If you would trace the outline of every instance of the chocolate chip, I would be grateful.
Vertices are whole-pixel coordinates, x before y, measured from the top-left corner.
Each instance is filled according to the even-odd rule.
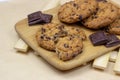
[[[72,57],[74,58],[76,55],[77,54],[73,54]]]
[[[64,25],[59,25],[58,28],[59,30],[63,30],[64,29]]]
[[[107,2],[107,0],[106,0],[97,0],[95,1],[102,2],[100,1]]]
[[[41,39],[44,39],[44,36],[40,36]]]
[[[120,28],[120,26],[115,26],[115,28]]]
[[[76,14],[71,14],[73,16]]]
[[[47,40],[51,40],[51,38],[50,37],[46,37]]]
[[[96,11],[100,10],[98,9],[100,8],[96,8]]]
[[[112,47],[117,45],[120,44],[120,40],[116,37],[117,36],[113,34],[109,34],[108,37],[109,42],[104,46],[108,47]]]
[[[94,46],[106,44],[108,41],[107,34],[106,36],[105,32],[101,31],[98,31],[98,32],[91,34],[89,37],[91,41]]]
[[[76,7],[78,5],[74,3],[73,6]]]
[[[64,45],[65,48],[69,48],[69,45],[65,44]]]
[[[54,35],[52,39],[52,40],[56,40],[58,36]]]
[[[89,3],[87,2],[89,1],[85,0],[84,3]]]
[[[77,32],[79,32],[79,29],[76,29]]]
[[[111,10],[111,12],[114,12],[114,10]]]
[[[46,29],[42,28],[41,29],[42,33],[46,32]]]
[[[69,39],[70,40],[72,40],[71,36]]]
[[[79,18],[80,22],[82,20],[82,16],[80,14]]]

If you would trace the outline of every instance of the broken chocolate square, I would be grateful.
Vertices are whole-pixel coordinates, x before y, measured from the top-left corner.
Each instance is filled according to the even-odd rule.
[[[37,11],[39,12],[35,12],[33,13],[28,15],[28,22],[30,22],[35,21],[40,19],[42,15],[41,11]]]
[[[106,42],[108,43],[104,46],[108,47],[112,47],[117,45],[120,44],[120,40],[118,39],[116,35],[112,34],[109,34],[108,37],[109,42]]]
[[[28,21],[29,25],[32,25],[42,23],[47,23],[51,22],[52,16],[53,15],[45,14],[44,14],[40,11],[36,12],[33,13],[28,15]]]
[[[102,45],[107,43],[108,41],[107,34],[106,36],[105,32],[101,31],[98,31],[98,32],[91,34],[89,37],[94,46]]]
[[[45,24],[46,23],[50,23],[53,16],[48,14],[43,14],[42,18]]]

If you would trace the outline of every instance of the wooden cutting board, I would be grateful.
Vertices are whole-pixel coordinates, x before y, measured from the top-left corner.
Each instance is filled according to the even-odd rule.
[[[84,48],[82,54],[80,54],[73,59],[68,61],[65,61],[65,62],[59,59],[56,53],[54,52],[48,51],[38,46],[36,39],[36,33],[40,28],[43,25],[40,25],[28,26],[28,22],[27,18],[23,20],[22,20],[17,23],[16,22],[15,29],[16,31],[23,40],[35,51],[44,59],[50,64],[56,68],[60,70],[68,70],[79,66],[96,58],[97,57],[98,57],[110,51],[111,51],[120,46],[120,45],[109,48],[107,48],[103,46],[96,46],[96,47],[92,45],[88,37],[87,40],[83,42],[84,46]],[[60,23],[60,22],[57,17],[58,8],[60,7],[56,7],[56,8],[46,11],[45,13],[52,14],[54,16],[52,22],[55,22]],[[87,37],[92,33],[95,31],[92,31],[83,27],[81,27],[78,25],[73,24],[72,26],[74,27],[78,27],[82,28],[85,32],[87,36]]]

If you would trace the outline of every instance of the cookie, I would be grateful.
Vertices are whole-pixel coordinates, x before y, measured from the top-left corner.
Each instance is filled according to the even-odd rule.
[[[78,38],[80,37],[70,36],[66,36],[68,37],[61,38],[57,44],[56,45],[56,53],[57,53],[59,58],[64,61],[69,60],[73,58],[82,52],[83,46],[82,40],[80,39]]]
[[[107,31],[110,33],[120,35],[120,8],[119,11],[118,19],[116,19],[113,23],[109,25]]]
[[[112,4],[108,2],[104,1],[100,1],[99,3],[98,1],[98,5],[97,12],[92,15],[88,18],[86,19],[82,22],[85,27],[92,29],[99,29],[103,27],[105,27],[112,23],[115,19],[117,19],[118,12],[118,8],[116,7]]]
[[[63,22],[68,23],[74,23],[78,21],[80,21],[84,19],[89,16],[96,11],[97,5],[97,4],[96,0],[74,0],[76,1],[71,1],[61,6],[58,12],[58,19]]]
[[[84,40],[86,39],[86,35],[84,31],[81,29],[77,27],[68,26],[66,27],[65,28],[65,29],[67,33],[68,37],[69,36],[71,35],[80,37],[83,41]]]
[[[64,30],[64,26],[56,23],[51,23],[43,25],[37,33],[36,35],[37,39],[37,41],[39,45],[40,46],[48,50],[53,50],[54,51],[55,50],[55,46],[60,36],[61,37],[66,35],[66,32]]]

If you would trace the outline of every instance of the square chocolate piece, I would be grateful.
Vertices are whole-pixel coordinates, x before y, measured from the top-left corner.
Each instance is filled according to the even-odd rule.
[[[116,35],[112,34],[109,34],[108,36],[108,40],[109,40],[105,46],[108,47],[112,47],[117,45],[120,44],[120,40],[118,39]]]
[[[33,13],[28,15],[28,22],[30,22],[40,19],[42,15],[41,11],[37,11],[39,12],[35,12]]]
[[[52,19],[53,16],[48,14],[43,14],[42,18],[45,24],[46,23],[50,23]]]
[[[89,37],[93,45],[96,46],[106,44],[108,41],[107,34],[106,36],[105,32],[101,31],[98,31],[98,32],[91,34]]]
[[[52,15],[46,14],[44,14],[40,11],[36,12],[33,13],[28,15],[28,21],[29,25],[32,25],[42,23],[40,24],[44,23],[47,23],[51,22],[52,18]]]

